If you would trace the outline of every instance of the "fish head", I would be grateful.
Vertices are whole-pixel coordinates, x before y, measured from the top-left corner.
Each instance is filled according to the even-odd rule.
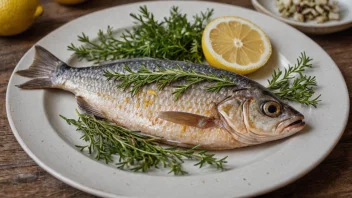
[[[244,89],[235,91],[233,96],[224,100],[217,105],[217,110],[224,127],[233,134],[236,139],[241,142],[249,145],[254,144],[258,144],[269,141],[280,139],[292,135],[305,127],[304,116],[299,112],[289,105],[284,103],[273,94],[264,88],[258,88],[256,89],[252,88],[250,89]]]

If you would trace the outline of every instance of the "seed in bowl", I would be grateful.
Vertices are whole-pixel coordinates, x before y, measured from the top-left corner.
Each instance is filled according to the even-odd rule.
[[[334,1],[333,3],[328,0],[276,0],[275,4],[281,16],[285,18],[293,17],[294,21],[305,22],[312,20],[316,20],[318,24],[319,23],[323,23],[327,21],[334,20],[339,20],[340,18],[339,11],[338,2]]]

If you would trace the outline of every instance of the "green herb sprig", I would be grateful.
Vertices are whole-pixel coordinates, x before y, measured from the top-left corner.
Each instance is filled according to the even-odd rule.
[[[157,82],[159,90],[175,82],[183,82],[179,85],[175,86],[175,90],[173,93],[176,100],[186,91],[196,84],[203,82],[211,82],[214,84],[208,85],[207,90],[211,92],[219,92],[222,88],[235,86],[237,85],[226,76],[217,76],[213,74],[198,73],[193,70],[188,71],[184,70],[180,67],[176,69],[165,69],[159,68],[154,72],[143,66],[137,71],[132,71],[126,64],[124,67],[125,73],[114,72],[106,71],[105,75],[108,79],[121,80],[121,82],[118,86],[119,88],[126,89],[131,87],[131,93],[133,97],[142,87]],[[316,93],[314,89],[317,85],[315,77],[304,75],[303,72],[308,68],[312,68],[311,59],[303,52],[297,60],[297,64],[293,65],[294,66],[289,65],[288,69],[283,70],[277,69],[272,75],[272,79],[268,80],[268,84],[267,88],[280,98],[286,100],[297,102],[308,106],[310,105],[316,107],[320,101],[320,95],[314,98],[311,97]]]
[[[94,155],[97,160],[103,160],[107,163],[111,163],[114,162],[113,155],[117,155],[119,157],[119,161],[117,164],[117,168],[122,169],[128,169],[132,171],[139,171],[146,172],[154,168],[169,168],[171,173],[178,175],[183,175],[188,173],[181,167],[185,160],[189,160],[198,161],[195,165],[201,168],[208,164],[223,171],[227,156],[221,159],[214,158],[214,155],[204,151],[195,152],[196,147],[192,148],[193,149],[182,150],[174,148],[165,148],[157,144],[160,139],[143,135],[137,132],[129,130],[111,123],[105,120],[97,120],[94,116],[90,116],[85,114],[81,114],[77,111],[79,118],[78,120],[70,119],[60,115],[68,124],[77,127],[77,131],[83,132],[83,136],[80,138],[89,143],[85,146],[76,146],[82,151],[87,149],[89,153]]]
[[[222,75],[219,77],[213,74],[207,74],[200,72],[196,72],[193,70],[187,71],[179,67],[175,69],[167,69],[159,68],[155,71],[150,70],[144,66],[141,66],[139,70],[135,72],[130,69],[127,65],[123,66],[126,73],[112,72],[106,70],[105,75],[108,79],[121,80],[121,82],[117,87],[124,89],[131,87],[131,92],[132,96],[136,94],[140,89],[142,87],[149,84],[157,83],[160,90],[169,85],[175,82],[182,81],[183,83],[179,85],[175,86],[175,90],[173,94],[176,100],[187,90],[191,88],[194,85],[203,82],[212,82],[212,84],[207,86],[207,91],[214,92],[219,92],[222,88],[226,87],[235,86],[235,83],[230,80],[227,76]]]
[[[202,12],[198,15],[193,16],[192,22],[188,20],[186,14],[181,14],[179,7],[172,7],[170,11],[170,16],[165,18],[160,22],[155,19],[153,14],[149,12],[146,6],[141,6],[139,10],[139,14],[129,14],[135,21],[136,26],[131,30],[125,29],[120,38],[115,38],[111,27],[109,26],[106,33],[99,29],[97,42],[93,41],[84,33],[78,37],[78,41],[83,44],[80,46],[76,46],[72,42],[68,49],[74,52],[81,59],[86,59],[97,63],[105,61],[127,58],[148,57],[175,60],[188,61],[200,63],[204,60],[204,56],[201,46],[201,39],[203,31],[206,25],[213,13],[213,9]]]
[[[315,76],[307,76],[302,73],[307,69],[313,67],[311,63],[312,59],[306,55],[304,51],[298,59],[297,58],[297,62],[294,66],[289,65],[288,68],[283,71],[279,69],[275,71],[272,75],[272,79],[268,81],[268,88],[276,95],[282,99],[293,101],[309,106],[310,105],[316,107],[321,100],[319,99],[321,95],[313,98],[314,93],[315,93],[314,89],[317,85],[316,78]]]

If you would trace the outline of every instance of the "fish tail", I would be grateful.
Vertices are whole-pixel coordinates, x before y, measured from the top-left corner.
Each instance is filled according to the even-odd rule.
[[[24,89],[36,89],[51,88],[53,87],[53,83],[51,79],[51,77],[55,71],[56,71],[62,66],[66,64],[64,62],[60,60],[47,50],[40,46],[36,45],[35,48],[35,55],[34,60],[30,67],[28,69],[22,70],[17,71],[16,74],[17,74],[24,77],[33,78],[35,78],[29,81],[28,81],[23,84],[19,85],[15,85],[18,87]]]

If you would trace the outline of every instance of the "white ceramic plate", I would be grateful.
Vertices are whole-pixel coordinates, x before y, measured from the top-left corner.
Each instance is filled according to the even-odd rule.
[[[266,14],[282,21],[293,26],[294,27],[304,32],[312,34],[327,34],[336,32],[344,30],[352,27],[352,0],[336,0],[339,4],[340,10],[339,15],[340,13],[340,20],[336,21],[330,21],[323,23],[319,24],[315,21],[301,22],[296,21],[292,18],[287,18],[281,17],[279,12],[275,5],[275,1],[271,0],[251,0],[252,4],[256,10]]]
[[[76,36],[82,32],[94,38],[98,29],[104,29],[109,25],[119,28],[130,27],[133,23],[128,13],[137,12],[140,5],[146,5],[160,19],[169,14],[169,8],[173,5],[179,6],[183,12],[192,15],[213,7],[216,16],[229,15],[237,15],[248,19],[262,27],[271,40],[274,49],[273,54],[267,66],[250,76],[264,85],[275,67],[286,67],[288,63],[293,63],[303,50],[313,58],[315,68],[309,73],[317,77],[319,86],[318,92],[322,94],[322,102],[318,108],[310,108],[296,104],[294,106],[305,115],[307,126],[304,131],[288,139],[252,147],[217,153],[219,157],[228,155],[228,171],[220,172],[209,169],[200,169],[192,167],[192,163],[185,164],[191,175],[178,177],[167,174],[163,171],[157,171],[146,174],[126,172],[92,159],[86,153],[82,153],[75,148],[74,144],[85,144],[78,139],[82,135],[59,118],[59,113],[68,117],[76,117],[74,111],[77,107],[73,94],[56,90],[46,90],[26,91],[18,89],[15,85],[25,82],[25,78],[13,75],[10,80],[7,93],[7,115],[14,134],[24,150],[43,168],[57,178],[74,187],[93,194],[106,197],[240,197],[257,195],[271,191],[287,184],[302,176],[320,163],[329,153],[338,141],[344,130],[348,118],[349,104],[348,94],[344,80],[337,66],[324,50],[306,36],[289,26],[265,15],[250,10],[228,5],[206,2],[189,2],[169,1],[165,2],[151,2],[132,4],[110,8],[84,16],[65,25],[51,33],[38,42],[61,59],[74,66],[88,65],[84,63],[78,63],[74,56],[66,49],[69,43],[77,40]],[[19,62],[15,70],[24,69],[30,65],[33,59],[34,51],[32,47]]]

